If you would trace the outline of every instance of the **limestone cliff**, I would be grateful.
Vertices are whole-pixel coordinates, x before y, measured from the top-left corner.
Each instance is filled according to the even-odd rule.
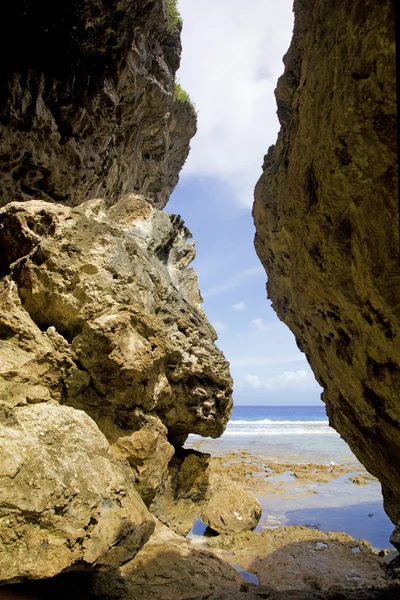
[[[293,42],[285,58],[285,71],[278,84],[276,95],[281,128],[276,145],[270,148],[264,160],[263,173],[256,187],[254,210],[257,252],[268,273],[268,295],[278,315],[293,331],[300,349],[304,351],[321,386],[330,422],[349,444],[354,453],[382,483],[386,511],[395,524],[400,518],[400,408],[399,395],[400,373],[400,297],[398,188],[397,175],[394,3],[389,0],[340,0],[296,0]]]
[[[179,66],[181,48],[179,23],[170,22],[166,1],[158,0],[74,0],[64,3],[57,3],[46,0],[17,0],[0,7],[0,47],[3,56],[7,56],[0,67],[0,206],[15,200],[38,199],[59,202],[71,206],[93,197],[105,197],[110,204],[125,193],[138,192],[154,200],[158,207],[163,207],[177,182],[180,169],[188,153],[188,144],[195,131],[195,117],[190,106],[174,102],[174,74]]]
[[[194,243],[181,218],[161,211],[177,181],[196,127],[196,114],[190,103],[174,97],[175,74],[180,58],[180,24],[163,0],[91,0],[57,3],[18,1],[0,9],[0,44],[10,60],[2,61],[0,101],[0,314],[0,582],[49,577],[68,569],[111,569],[132,560],[154,529],[154,520],[147,507],[162,490],[172,456],[190,432],[216,437],[222,433],[231,412],[231,381],[227,363],[215,344],[216,334],[203,313],[196,275],[188,266],[195,256]]]

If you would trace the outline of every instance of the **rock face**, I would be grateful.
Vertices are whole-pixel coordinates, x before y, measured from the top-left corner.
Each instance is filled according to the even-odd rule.
[[[0,47],[10,58],[0,66],[0,402],[1,449],[4,459],[0,497],[1,540],[5,553],[0,562],[0,582],[49,577],[68,569],[110,569],[128,562],[149,537],[154,523],[147,509],[166,482],[170,460],[190,432],[216,437],[222,434],[232,408],[231,381],[227,362],[215,345],[216,333],[203,314],[195,271],[187,267],[195,256],[194,242],[180,217],[161,212],[177,180],[196,127],[196,114],[190,103],[175,96],[175,75],[180,59],[180,23],[164,0],[89,0],[50,5],[47,1],[20,0],[0,10]]]
[[[276,145],[269,149],[255,193],[254,217],[256,226],[256,249],[268,275],[268,294],[278,315],[294,332],[299,348],[304,351],[321,386],[331,425],[342,435],[358,458],[382,483],[386,511],[395,524],[400,518],[400,407],[398,391],[400,381],[399,294],[400,281],[397,176],[394,4],[388,0],[380,2],[353,0],[332,3],[325,0],[301,1],[295,2],[295,25],[293,41],[285,59],[285,72],[279,81],[276,93],[281,130]]]
[[[144,444],[144,453],[149,456],[155,452],[162,435],[178,445],[191,432],[216,437],[222,434],[231,409],[231,382],[225,359],[214,343],[216,335],[201,309],[201,301],[194,271],[186,268],[194,256],[193,244],[185,241],[190,235],[180,218],[155,209],[141,197],[131,195],[124,197],[108,211],[103,200],[89,201],[74,209],[38,201],[11,203],[0,211],[0,245],[3,264],[4,308],[1,319],[4,335],[1,349],[8,361],[3,372],[3,394],[5,398],[17,394],[14,403],[43,401],[50,398],[85,410],[91,415],[117,446],[116,452],[128,459],[133,465],[143,459],[139,446]],[[143,426],[147,429],[141,435],[142,441],[127,438]],[[167,462],[171,452],[164,447],[163,454]],[[17,367],[27,364],[22,376]]]
[[[164,486],[160,488],[150,507],[151,512],[163,523],[169,526],[179,535],[186,536],[197,519],[201,518],[202,521],[216,532],[223,534],[237,534],[243,531],[252,530],[256,527],[261,516],[262,510],[258,500],[238,483],[232,480],[228,475],[222,474],[216,470],[210,455],[193,450],[181,449],[173,458],[169,464],[167,477]]]
[[[0,205],[11,201],[36,199],[53,201],[72,206],[90,198],[105,196],[110,204],[128,192],[138,192],[154,200],[159,207],[163,207],[177,182],[180,169],[188,153],[189,141],[196,129],[196,116],[189,103],[174,102],[174,74],[179,66],[181,48],[179,23],[171,23],[167,10],[167,3],[160,0],[83,0],[72,0],[67,3],[50,3],[45,0],[19,0],[0,9],[0,49],[9,58],[2,63],[0,73]]]
[[[2,484],[0,490],[0,582],[52,576],[74,565],[80,568],[115,568],[129,561],[148,539],[154,528],[153,520],[132,483],[128,470],[111,457],[107,441],[89,416],[72,408],[50,403],[39,403],[13,409],[1,403],[0,446],[0,474]]]

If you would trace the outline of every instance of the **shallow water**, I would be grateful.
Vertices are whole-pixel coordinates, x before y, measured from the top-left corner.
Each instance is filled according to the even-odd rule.
[[[215,440],[190,434],[185,447],[193,447],[210,453],[214,456],[219,456],[226,453],[244,450],[273,462],[298,463],[311,463],[328,464],[332,462],[339,464],[358,464],[357,460],[346,444],[335,431],[327,436],[311,434],[306,435],[298,434],[283,434],[268,436],[259,436],[255,438],[251,435],[236,437],[224,434],[220,439]]]
[[[268,479],[289,484],[287,493],[258,497],[264,511],[258,529],[288,525],[307,525],[325,531],[344,531],[356,539],[363,538],[369,541],[375,549],[390,547],[389,538],[394,526],[383,510],[383,502],[379,482],[369,481],[367,485],[359,486],[350,481],[349,477],[364,469],[336,431],[329,427],[321,408],[297,407],[290,412],[288,407],[237,407],[223,437],[216,440],[190,435],[185,447],[193,447],[214,456],[222,456],[228,453],[246,451],[264,463],[273,462],[293,464],[339,464],[348,466],[349,473],[326,483],[313,483],[293,484],[295,478],[287,472]],[[237,457],[245,462],[245,457]]]
[[[258,497],[264,511],[256,531],[261,531],[266,528],[289,525],[305,525],[327,532],[345,532],[357,539],[363,538],[370,542],[375,550],[391,547],[389,540],[390,535],[393,530],[393,525],[383,509],[382,497],[379,482],[372,481],[364,486],[357,486],[348,479],[358,473],[354,472],[344,475],[325,484],[317,483],[308,484],[300,487],[292,486],[290,492],[282,496],[278,495]],[[305,491],[318,492],[305,495]]]

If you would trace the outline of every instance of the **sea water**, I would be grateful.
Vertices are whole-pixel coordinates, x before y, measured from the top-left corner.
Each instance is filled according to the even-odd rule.
[[[345,531],[357,539],[361,537],[368,540],[376,549],[390,547],[389,538],[393,525],[384,512],[380,484],[374,480],[363,486],[356,486],[349,478],[363,468],[342,438],[329,424],[324,405],[316,406],[236,406],[221,438],[214,440],[193,435],[189,436],[186,447],[194,447],[217,456],[232,452],[246,451],[264,461],[293,464],[312,463],[331,465],[344,464],[348,466],[349,473],[325,484],[312,483],[305,487],[310,491],[317,492],[309,495],[286,495],[284,499],[279,496],[268,496],[259,498],[263,508],[263,515],[260,522],[259,531],[265,522],[268,526],[299,525],[309,525],[324,531]]]
[[[214,454],[219,454],[239,450],[247,450],[258,455],[266,456],[269,460],[277,462],[300,463],[323,463],[358,464],[357,460],[339,434],[329,426],[324,405],[319,406],[235,406],[231,418],[222,437],[214,441],[208,438],[207,447],[201,448]],[[202,437],[191,435],[188,440],[189,444],[201,442]]]

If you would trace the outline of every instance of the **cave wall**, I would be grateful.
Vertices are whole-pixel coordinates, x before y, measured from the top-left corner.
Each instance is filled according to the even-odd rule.
[[[298,346],[305,354],[320,385],[330,423],[342,436],[362,463],[381,480],[386,511],[395,524],[400,520],[400,341],[399,337],[400,289],[395,36],[394,3],[388,0],[294,0],[295,24],[292,43],[284,59],[285,70],[275,91],[281,127],[277,141],[264,158],[263,173],[256,186],[253,214],[256,227],[255,247],[268,275],[268,296],[279,317],[294,333]]]

